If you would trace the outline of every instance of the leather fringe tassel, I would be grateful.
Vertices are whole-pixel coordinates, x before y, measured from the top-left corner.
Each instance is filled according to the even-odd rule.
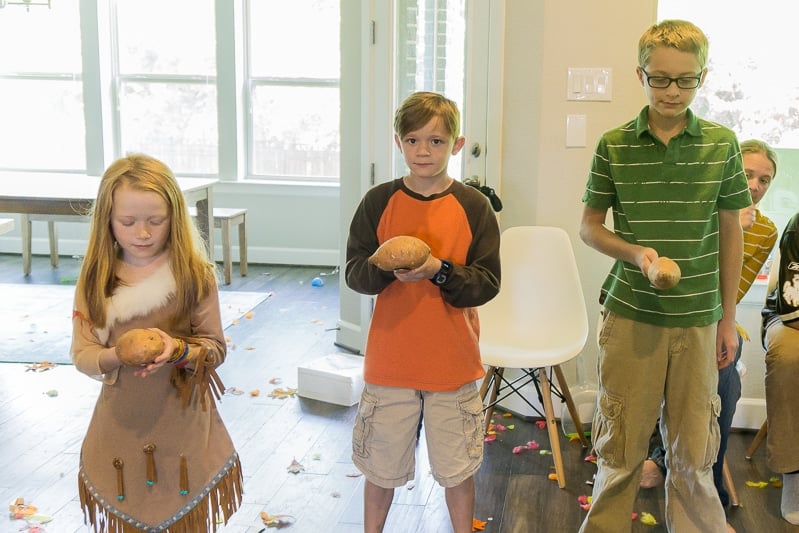
[[[140,523],[134,524],[106,511],[100,502],[92,496],[83,482],[79,480],[79,496],[84,515],[84,522],[93,528],[94,533],[148,533],[152,531],[167,531],[171,533],[196,533],[201,531],[216,532],[219,526],[217,516],[225,525],[241,505],[243,489],[243,478],[240,461],[237,456],[234,464],[227,473],[203,500],[180,519],[163,529]]]
[[[177,396],[182,398],[182,404],[184,409],[190,406],[199,403],[204,412],[208,409],[209,403],[215,406],[214,399],[221,400],[224,390],[224,386],[214,367],[213,362],[207,360],[207,349],[203,345],[197,357],[191,360],[195,369],[173,368],[171,379],[173,385],[177,390]]]
[[[116,471],[117,489],[117,499],[120,501],[124,500],[124,483],[123,470],[124,464],[122,460],[118,457],[113,459],[113,465]]]
[[[157,475],[154,457],[154,452],[156,449],[156,445],[152,443],[149,443],[144,446],[142,450],[146,457],[146,484],[151,486],[157,482]]]
[[[180,457],[180,468],[179,479],[180,495],[188,495],[189,491],[188,477],[188,473],[187,460],[185,456],[181,454]]]

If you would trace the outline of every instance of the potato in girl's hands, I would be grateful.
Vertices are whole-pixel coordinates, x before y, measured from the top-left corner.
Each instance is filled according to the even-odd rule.
[[[425,242],[416,237],[402,235],[389,239],[379,246],[372,256],[369,257],[368,262],[384,271],[405,270],[412,270],[422,266],[430,255],[430,248]]]
[[[669,289],[677,285],[681,278],[681,271],[677,263],[667,257],[661,256],[650,265],[647,274],[652,285],[659,289]]]
[[[116,346],[116,353],[121,362],[125,365],[130,366],[141,366],[146,365],[154,361],[156,357],[164,351],[165,347],[164,341],[158,333],[149,329],[137,328],[128,331],[119,337]]]

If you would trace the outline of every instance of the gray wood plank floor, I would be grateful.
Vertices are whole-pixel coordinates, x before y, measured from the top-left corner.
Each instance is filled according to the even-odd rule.
[[[318,357],[339,351],[334,344],[338,305],[338,275],[332,268],[250,265],[250,276],[241,279],[234,268],[233,283],[221,290],[268,291],[274,295],[255,309],[253,317],[228,328],[229,358],[219,371],[226,386],[244,391],[241,395],[226,394],[218,406],[241,456],[245,478],[244,504],[228,524],[218,530],[223,533],[255,533],[264,529],[258,514],[262,512],[294,516],[294,522],[286,530],[302,533],[362,531],[363,481],[350,461],[350,430],[356,407],[344,407],[296,397],[281,400],[268,397],[271,378],[282,378],[281,386],[296,387],[297,367]],[[0,501],[12,503],[18,496],[38,507],[40,512],[54,518],[45,528],[48,533],[88,532],[77,501],[76,472],[81,442],[100,386],[67,364],[45,372],[26,371],[26,364],[0,363],[0,474]],[[578,443],[561,440],[568,485],[563,490],[546,478],[552,470],[552,457],[530,452],[514,455],[513,447],[535,439],[546,450],[549,445],[547,433],[528,421],[513,418],[504,422],[516,426],[485,447],[485,461],[476,478],[477,494],[476,517],[487,521],[486,532],[576,532],[584,515],[577,502],[578,495],[590,494],[589,480],[596,468],[583,460],[587,452]],[[762,446],[751,462],[743,458],[754,433],[741,431],[730,438],[728,458],[742,506],[730,511],[730,521],[739,532],[799,532],[799,528],[779,519],[779,488],[749,488],[745,482],[767,480],[773,475],[765,466],[765,450]],[[451,532],[442,490],[428,472],[424,438],[418,448],[416,480],[396,492],[386,532]],[[0,255],[0,283],[33,283],[54,284],[74,281],[80,260],[63,256],[59,268],[51,268],[47,257],[34,256],[32,275],[23,278],[19,255]],[[635,511],[651,512],[661,523],[653,528],[633,521],[631,531],[662,532],[664,504],[663,489],[648,489],[640,492]],[[18,531],[25,522],[0,517],[0,531]],[[296,476],[286,471],[294,458],[306,468]],[[325,287],[311,287],[311,279],[324,272]],[[249,395],[258,388],[259,396]]]

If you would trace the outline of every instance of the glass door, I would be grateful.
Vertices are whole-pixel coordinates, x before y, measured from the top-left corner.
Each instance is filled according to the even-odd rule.
[[[449,174],[456,179],[476,179],[481,184],[497,188],[498,184],[485,176],[500,176],[490,168],[499,164],[499,123],[492,124],[491,117],[499,117],[501,77],[495,71],[502,63],[502,22],[504,18],[504,3],[500,0],[372,0],[360,4],[360,11],[352,14],[352,28],[361,27],[359,60],[351,65],[360,70],[352,84],[350,78],[342,78],[344,84],[352,89],[342,90],[342,99],[357,97],[358,101],[343,106],[342,130],[353,131],[343,139],[356,138],[343,158],[342,176],[357,173],[361,178],[356,184],[341,178],[342,246],[345,246],[352,211],[369,187],[407,174],[403,158],[393,143],[393,115],[400,102],[415,90],[439,91],[456,102],[461,110],[462,133],[467,138],[466,147],[459,156],[450,160]],[[336,344],[354,351],[363,351],[374,299],[351,292],[341,281],[340,314]],[[344,72],[349,63],[344,55]],[[348,124],[349,120],[358,120],[359,124]],[[350,34],[345,27],[344,41]]]

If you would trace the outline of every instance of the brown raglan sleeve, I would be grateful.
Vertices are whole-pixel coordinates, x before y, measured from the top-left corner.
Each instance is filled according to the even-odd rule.
[[[368,259],[379,247],[377,228],[384,210],[392,194],[396,189],[390,181],[370,189],[361,201],[354,214],[350,226],[346,251],[345,278],[348,287],[359,293],[371,295],[378,294],[387,286],[396,279],[392,272],[386,272],[368,263]]]
[[[472,242],[468,252],[466,265],[453,265],[453,273],[449,281],[441,288],[443,300],[456,307],[477,307],[494,298],[499,292],[501,277],[501,270],[499,253],[500,235],[497,219],[487,199],[479,191],[464,185],[457,193],[457,197],[466,212],[472,234]]]

